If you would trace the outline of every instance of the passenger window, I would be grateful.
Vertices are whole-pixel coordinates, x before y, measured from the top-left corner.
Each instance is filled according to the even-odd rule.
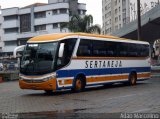
[[[101,57],[106,57],[107,55],[107,43],[104,41],[93,41],[93,56],[98,57],[96,56]]]
[[[92,51],[91,53],[92,44],[91,40],[83,39],[81,39],[78,49],[77,54],[77,56],[91,56],[91,55]]]

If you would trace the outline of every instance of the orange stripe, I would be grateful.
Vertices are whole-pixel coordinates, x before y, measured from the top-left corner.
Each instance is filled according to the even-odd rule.
[[[123,60],[138,60],[136,59],[143,60],[150,58],[148,57],[74,57],[71,59],[75,60],[79,59],[77,60],[83,60],[87,59],[92,60],[97,60],[95,59],[100,60],[107,59],[114,60],[118,60],[116,59]]]
[[[99,82],[108,81],[114,81],[119,80],[128,79],[128,75],[119,75],[115,76],[111,76],[97,77],[91,77],[86,79],[87,83]],[[64,84],[62,84],[62,80],[57,81],[59,82],[59,85],[69,85],[73,83],[73,79],[66,79],[68,80],[64,80]],[[140,78],[150,77],[151,74],[150,73],[146,73],[144,74],[138,74],[137,77]]]
[[[99,77],[95,77],[87,78],[87,82],[90,82],[88,83],[93,82],[100,82],[105,81],[118,80],[122,80],[120,79],[124,80],[122,79],[128,79],[128,75],[120,75],[116,76],[109,76]]]
[[[151,76],[151,73],[146,73],[144,74],[138,74],[137,77],[140,78],[146,78]]]

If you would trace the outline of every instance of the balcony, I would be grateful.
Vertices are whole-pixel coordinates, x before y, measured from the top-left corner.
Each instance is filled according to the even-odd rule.
[[[2,37],[4,37],[3,41],[8,41],[17,40],[17,38],[18,34],[16,33],[6,33],[8,34],[4,34],[4,36]]]
[[[18,35],[18,39],[23,38],[29,38],[34,37],[40,35],[47,34],[49,32],[45,31],[39,31],[35,32],[27,32],[21,33]]]
[[[13,20],[11,20],[5,21],[3,22],[2,26],[4,29],[9,28],[14,28],[19,27],[19,23],[17,19]]]
[[[11,46],[7,46],[3,47],[3,52],[13,52],[14,50],[17,46],[15,45]]]
[[[86,10],[86,4],[80,3],[78,5],[78,9],[85,10]]]
[[[41,6],[35,7],[34,11],[37,12],[45,11],[49,11],[54,9],[58,9],[65,8],[69,9],[69,3],[52,3],[54,4],[49,4]]]
[[[52,15],[48,16],[45,18],[41,18],[35,19],[35,25],[49,24],[57,23],[62,22],[69,22],[69,14],[59,14],[55,15]]]
[[[2,16],[7,16],[19,14],[18,13],[19,8],[15,8],[17,7],[13,8],[2,9]]]

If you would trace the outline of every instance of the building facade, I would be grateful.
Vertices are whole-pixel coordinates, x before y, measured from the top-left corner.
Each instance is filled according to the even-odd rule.
[[[2,27],[3,19],[2,15],[0,13],[0,55],[1,57],[3,46],[3,31]],[[0,11],[1,13],[1,9],[0,7]]]
[[[4,20],[2,24],[2,27],[4,31],[4,45],[3,52],[12,55],[13,53],[14,48],[20,45],[24,45],[29,38],[39,35],[46,34],[64,32],[68,32],[70,31],[66,28],[62,29],[60,28],[60,24],[65,22],[69,22],[70,18],[70,16],[74,14],[85,15],[86,11],[86,4],[80,3],[78,3],[78,0],[48,0],[48,4],[38,3],[24,7],[25,8],[19,8],[15,7],[15,8],[2,9],[2,16]],[[71,4],[71,1],[74,1],[74,4]],[[73,10],[77,10],[76,12]]]
[[[125,25],[130,22],[130,0],[102,0],[102,16],[103,24],[102,33],[107,35],[107,34],[109,35],[113,33],[115,31],[119,29]]]

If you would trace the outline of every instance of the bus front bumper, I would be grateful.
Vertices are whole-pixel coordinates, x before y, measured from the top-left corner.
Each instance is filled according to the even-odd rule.
[[[41,90],[56,90],[56,79],[49,79],[51,80],[40,82],[33,82],[35,81],[31,82],[33,81],[29,82],[24,80],[19,80],[19,85],[21,89],[26,89]]]

